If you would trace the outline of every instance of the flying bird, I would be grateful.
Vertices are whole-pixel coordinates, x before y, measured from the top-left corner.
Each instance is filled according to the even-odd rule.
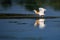
[[[43,13],[47,10],[43,8],[39,8],[39,10],[40,11],[34,10],[35,14],[37,14],[42,17],[44,17],[45,14]]]

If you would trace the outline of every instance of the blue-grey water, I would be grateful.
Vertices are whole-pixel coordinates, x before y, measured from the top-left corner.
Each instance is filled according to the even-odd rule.
[[[0,19],[0,40],[60,40],[60,18],[55,18],[53,19],[53,18],[47,18],[47,19],[45,18],[45,19],[39,19],[37,20],[36,18],[35,19],[33,18],[33,19],[24,19],[23,17],[22,19]],[[25,6],[26,4],[23,4],[23,5],[18,4],[16,2],[18,2],[19,0],[17,1],[17,0],[12,0],[12,2],[11,3],[13,4],[9,7],[6,8],[4,6],[1,6],[5,4],[1,4],[2,0],[0,0],[0,13],[3,13],[3,14],[7,13],[7,14],[12,14],[13,13],[13,14],[35,14],[33,10],[32,11],[27,10],[28,7],[27,8]],[[59,6],[60,2],[57,0],[54,1],[54,2],[52,1],[51,2],[48,0],[46,0],[50,2],[50,4],[48,4],[48,2],[44,3],[45,5],[44,6],[45,6],[44,8],[46,9],[45,16],[50,16],[51,17],[51,16],[54,16],[57,17],[58,16],[60,17],[60,9],[59,8],[60,8],[60,5]],[[36,1],[38,4],[40,6],[38,2],[39,2],[39,0]],[[34,7],[38,5],[34,4]],[[24,0],[22,0],[22,2],[25,2]],[[29,9],[30,9],[30,5],[29,5]],[[35,23],[37,23],[37,25]],[[28,4],[29,2],[27,3]],[[54,9],[54,8],[56,8]],[[57,9],[59,9],[57,10]],[[41,21],[41,20],[43,20]],[[27,0],[28,1],[28,0]],[[29,0],[30,1],[30,0]],[[31,0],[32,1],[32,0]],[[55,1],[56,1],[56,2]],[[55,4],[56,3],[56,4]],[[53,6],[53,7],[52,7]],[[56,9],[56,10],[55,10]],[[40,24],[39,24],[40,23]],[[42,23],[42,24],[41,24]],[[34,25],[35,24],[35,25]],[[41,24],[41,25],[40,24]],[[42,26],[42,27],[41,27]]]
[[[35,24],[36,19],[0,19],[0,40],[60,40],[60,18],[56,18],[54,19],[45,19],[45,27],[41,29],[40,27],[39,29],[39,26],[34,27],[34,22]]]

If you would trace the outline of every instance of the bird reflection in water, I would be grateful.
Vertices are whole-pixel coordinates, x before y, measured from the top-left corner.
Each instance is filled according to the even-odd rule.
[[[41,27],[41,29],[45,27],[45,19],[43,18],[39,19],[37,19],[34,24],[34,28],[35,27],[39,26],[40,29]]]

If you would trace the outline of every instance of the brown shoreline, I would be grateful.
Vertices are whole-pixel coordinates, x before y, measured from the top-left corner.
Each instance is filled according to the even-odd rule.
[[[43,18],[39,16],[40,15],[30,14],[0,14],[0,19],[15,19],[26,18],[32,18],[30,19],[34,18]],[[45,18],[60,18],[60,17],[52,16],[45,16],[47,17],[42,17]]]

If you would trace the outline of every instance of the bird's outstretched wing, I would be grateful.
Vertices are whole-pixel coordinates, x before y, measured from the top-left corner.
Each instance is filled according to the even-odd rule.
[[[40,13],[36,10],[34,10],[35,14],[39,14]]]

